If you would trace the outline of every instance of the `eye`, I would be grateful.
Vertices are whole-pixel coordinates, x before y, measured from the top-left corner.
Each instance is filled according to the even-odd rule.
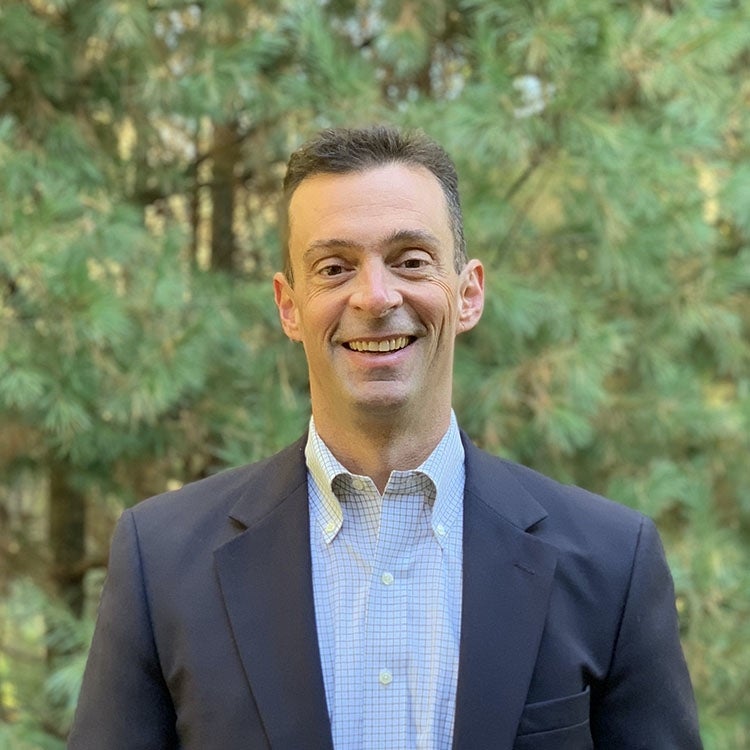
[[[423,269],[431,263],[432,258],[427,252],[416,249],[412,249],[399,256],[395,263],[396,267],[407,270],[419,270]]]
[[[408,258],[401,262],[401,266],[408,269],[418,269],[424,267],[428,262],[422,258],[412,257],[413,258]]]
[[[335,276],[339,275],[344,272],[344,267],[340,264],[329,264],[320,268],[320,274],[327,277]]]

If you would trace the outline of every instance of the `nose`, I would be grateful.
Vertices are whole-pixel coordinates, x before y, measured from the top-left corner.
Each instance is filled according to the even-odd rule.
[[[379,259],[368,260],[359,269],[355,280],[355,285],[349,300],[350,306],[376,317],[383,317],[403,303],[401,294],[396,287],[396,281],[383,261]]]

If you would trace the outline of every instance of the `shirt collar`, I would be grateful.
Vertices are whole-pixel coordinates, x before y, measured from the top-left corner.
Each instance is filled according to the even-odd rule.
[[[441,544],[457,520],[462,519],[462,504],[465,479],[464,452],[455,414],[452,410],[449,427],[437,446],[421,465],[412,471],[392,471],[391,478],[401,477],[412,474],[421,474],[428,477],[434,487],[434,494],[428,494],[428,501],[432,501],[432,529]],[[337,477],[372,481],[368,478],[352,474],[335,457],[315,429],[314,420],[311,416],[305,454],[309,474],[320,496],[320,504],[314,508],[326,542],[332,541],[343,525],[343,510],[334,490],[334,481]]]

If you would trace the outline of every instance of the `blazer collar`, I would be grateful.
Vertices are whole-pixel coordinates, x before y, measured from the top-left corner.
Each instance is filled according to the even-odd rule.
[[[488,453],[476,447],[463,431],[461,436],[465,451],[466,481],[466,494],[478,500],[499,516],[521,531],[528,531],[547,516],[547,511],[525,488],[516,478],[511,468],[513,464]]]
[[[461,437],[465,453],[466,479],[466,494],[478,499],[494,512],[522,531],[529,530],[546,517],[547,513],[543,506],[518,482],[511,469],[512,464],[477,448],[462,430]],[[246,485],[240,497],[230,511],[230,517],[246,527],[252,527],[261,522],[268,515],[273,514],[284,501],[293,496],[301,486],[307,487],[307,473],[304,454],[307,437],[306,432],[301,438],[275,455],[250,467],[250,472],[244,478]]]
[[[303,484],[306,490],[307,474],[304,455],[304,449],[307,438],[306,434],[275,455],[248,467],[248,473],[243,478],[244,486],[237,501],[230,510],[229,516],[244,527],[251,528],[262,522],[265,517],[274,514],[280,505],[295,495],[296,490]]]

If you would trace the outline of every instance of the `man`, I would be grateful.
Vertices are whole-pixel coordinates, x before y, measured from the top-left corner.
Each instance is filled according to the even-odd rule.
[[[483,267],[466,257],[455,169],[442,148],[423,136],[375,128],[326,131],[292,155],[285,183],[286,272],[274,276],[275,299],[285,334],[303,345],[309,368],[312,415],[308,436],[265,462],[219,474],[125,511],[114,535],[109,572],[69,748],[76,750],[216,749],[335,750],[433,748],[520,750],[622,749],[685,750],[700,748],[693,696],[678,637],[672,584],[654,524],[635,512],[480,451],[459,431],[450,406],[455,336],[477,324],[483,307]]]

